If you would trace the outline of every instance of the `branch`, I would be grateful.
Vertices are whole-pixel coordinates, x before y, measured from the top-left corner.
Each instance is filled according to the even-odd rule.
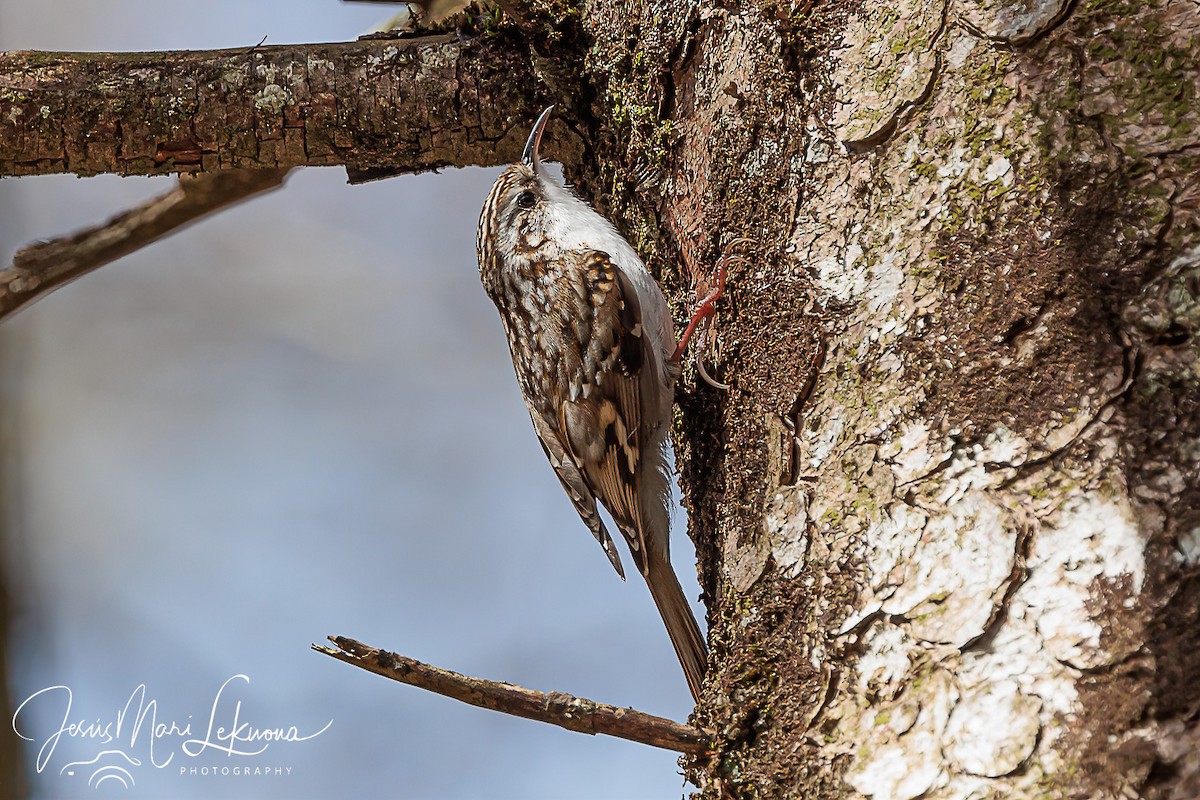
[[[462,42],[455,33],[425,37],[304,45],[278,45],[225,50],[148,53],[0,52],[0,176],[57,173],[161,174],[170,172],[344,164],[353,168],[396,167],[414,173],[444,166],[497,165],[517,160],[525,126],[538,112],[528,51],[511,28]]]
[[[709,739],[698,729],[639,711],[614,707],[562,693],[544,693],[505,683],[466,676],[368,646],[347,637],[328,637],[335,647],[312,645],[314,650],[382,676],[483,708],[555,725],[574,731],[591,735],[600,733],[682,753],[699,754],[709,751]]]
[[[12,266],[0,272],[0,321],[42,296],[99,267],[136,250],[202,217],[257,194],[280,186],[288,171],[284,169],[266,170],[235,170],[195,176],[183,176],[173,190],[114,217],[105,223],[64,237],[27,246],[16,253]]]

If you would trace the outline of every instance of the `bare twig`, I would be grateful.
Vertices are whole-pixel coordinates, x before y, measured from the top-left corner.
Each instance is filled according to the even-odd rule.
[[[511,684],[472,677],[428,665],[410,658],[371,647],[346,637],[328,637],[335,647],[312,644],[314,650],[382,676],[483,708],[547,723],[589,735],[604,734],[683,753],[698,754],[709,751],[709,739],[700,730],[674,721],[631,709],[614,707],[563,693],[543,693]]]
[[[0,320],[80,276],[149,244],[207,215],[257,194],[281,186],[288,169],[265,169],[261,170],[235,170],[182,177],[173,190],[114,217],[103,224],[49,241],[32,244],[17,252],[10,267],[0,272]]]

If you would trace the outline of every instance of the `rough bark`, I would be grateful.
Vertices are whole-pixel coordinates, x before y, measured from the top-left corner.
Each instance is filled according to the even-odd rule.
[[[662,0],[630,9],[592,3],[590,67],[602,139],[589,188],[655,263],[683,305],[689,272],[701,271],[721,240],[744,235],[763,243],[754,265],[735,272],[720,334],[719,377],[735,386],[726,396],[702,386],[681,392],[680,463],[711,616],[714,667],[696,723],[724,734],[722,751],[693,772],[708,797],[1194,797],[1198,791],[1200,455],[1200,234],[1198,223],[1200,9],[1192,2],[1055,2],[831,3],[727,9]]]
[[[528,56],[512,35],[497,33],[463,42],[451,33],[429,37],[312,45],[284,45],[213,51],[126,54],[19,52],[0,54],[0,175],[109,172],[139,174],[344,164],[357,169],[400,165],[408,171],[430,170],[449,165],[492,165],[515,160],[523,139],[513,128],[535,113]]]
[[[761,243],[750,264],[734,269],[718,332],[717,375],[734,387],[722,395],[684,375],[675,437],[711,626],[712,669],[693,723],[716,734],[716,755],[689,764],[704,797],[1195,797],[1200,777],[1200,228],[1199,8],[1187,0],[1044,2],[1037,0],[761,3],[736,9],[690,0],[615,4],[592,0],[582,9],[535,2],[519,18],[538,71],[568,120],[547,139],[583,192],[611,217],[660,274],[681,317],[693,283],[725,241],[744,236]]]

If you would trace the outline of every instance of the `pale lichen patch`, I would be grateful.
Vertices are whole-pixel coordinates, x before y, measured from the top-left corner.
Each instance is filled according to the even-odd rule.
[[[1067,12],[1068,0],[961,0],[964,18],[969,24],[990,38],[1013,42],[1025,41],[1047,30]]]
[[[884,623],[876,623],[869,628],[863,637],[857,671],[858,688],[863,692],[883,690],[888,691],[887,687],[896,687],[911,668],[910,654],[913,650],[913,642],[901,626]]]
[[[948,67],[954,70],[960,69],[965,63],[971,52],[975,48],[977,41],[975,37],[963,34],[955,37],[946,52],[945,62]]]
[[[809,542],[808,529],[807,496],[800,486],[783,487],[769,502],[764,515],[764,526],[770,553],[783,576],[790,578],[796,577],[804,566]]]
[[[882,255],[871,267],[865,297],[869,310],[874,313],[886,313],[890,311],[900,292],[904,279],[904,274],[899,263],[902,256],[894,250]],[[898,330],[898,324],[892,319],[889,329],[881,329],[881,334]]]
[[[306,63],[307,69],[311,72],[329,72],[335,69],[335,64],[330,60],[314,55],[310,55],[307,59]]]
[[[994,158],[985,171],[983,177],[983,182],[990,183],[999,180],[1006,186],[1010,186],[1013,180],[1012,175],[1012,164],[1007,158],[1001,155]]]
[[[763,573],[770,555],[770,548],[757,538],[744,545],[737,542],[737,537],[731,536],[725,540],[723,548],[722,569],[731,586],[738,592],[746,592],[756,583]]]
[[[976,690],[995,681],[1013,681],[1024,694],[1039,698],[1042,707],[1040,722],[1044,727],[1043,742],[1049,744],[1058,734],[1063,716],[1077,711],[1078,692],[1075,685],[1079,672],[1056,659],[1044,646],[1036,622],[1036,610],[1028,608],[1020,599],[1013,597],[1003,623],[998,626],[987,648],[969,650],[958,657],[955,672],[956,679],[965,690]]]
[[[880,709],[868,708],[858,721],[855,733],[861,744],[844,778],[855,790],[875,800],[912,800],[923,795],[946,781],[942,750],[944,730],[952,707],[957,700],[957,692],[947,674],[941,670],[934,670],[919,685],[911,687],[912,696],[907,701],[908,706],[919,708],[910,727],[897,736],[891,726],[877,722]]]
[[[285,107],[293,103],[292,95],[287,89],[277,84],[268,84],[255,95],[255,107],[258,111],[273,115],[280,115]]]
[[[866,556],[870,585],[877,599],[881,600],[891,596],[897,586],[901,585],[905,574],[904,565],[910,563],[926,526],[927,515],[919,509],[903,503],[895,503],[889,507],[881,520],[866,530],[865,538],[868,550]],[[875,610],[878,604],[866,603],[865,607]]]
[[[842,719],[859,718],[858,737],[868,718],[876,723],[845,777],[854,790],[871,797],[902,797],[935,791],[957,796],[991,787],[983,778],[1011,780],[1012,797],[1037,789],[1039,777],[1062,769],[1055,746],[1068,732],[1062,717],[1077,710],[1079,670],[1112,662],[1126,653],[1101,649],[1106,631],[1096,620],[1103,591],[1140,591],[1145,579],[1144,542],[1131,507],[1119,494],[1099,491],[1064,504],[1058,491],[1074,493],[1072,481],[1063,481],[1040,502],[1015,510],[998,504],[995,492],[1003,482],[1019,480],[1035,449],[1027,439],[1001,424],[976,443],[953,445],[953,439],[934,438],[926,425],[909,423],[886,429],[890,437],[870,450],[896,480],[892,487],[919,487],[904,502],[892,501],[875,521],[861,530],[869,588],[841,629],[848,636],[873,613],[885,615],[862,634],[858,679],[860,699],[876,695],[861,711],[839,710]],[[953,674],[954,716],[941,738],[949,744],[938,759],[924,749],[921,724],[910,719],[914,704],[925,712],[929,670]],[[1022,583],[1022,542],[1028,525],[1038,527],[1035,549],[1028,555],[1028,576]],[[902,696],[877,695],[883,687],[907,686]],[[827,508],[832,499],[817,492],[813,508]],[[856,530],[852,515],[838,521],[842,529]],[[963,650],[986,635],[987,648]]]
[[[1006,525],[1003,511],[979,492],[973,492],[962,500],[946,507],[946,513],[930,518],[925,525],[912,558],[904,564],[905,574],[899,587],[883,605],[884,612],[902,615],[910,620],[908,627],[911,634],[920,640],[961,646],[983,634],[1000,596],[1000,588],[1012,571],[1016,534],[1011,525]]]
[[[1014,681],[994,681],[962,694],[950,717],[947,730],[948,754],[958,767],[969,774],[986,777],[998,777],[1014,772],[1033,752],[1041,726],[1039,721],[1040,699],[1022,693]]]
[[[227,87],[234,88],[242,87],[250,78],[250,73],[251,67],[247,64],[228,64],[222,69],[221,80]]]
[[[858,142],[870,140],[886,132],[896,124],[898,115],[923,95],[934,78],[937,62],[936,41],[942,29],[946,2],[926,3],[915,0],[904,0],[891,4],[867,4],[851,21],[844,34],[846,45],[837,63],[835,77],[838,105],[831,119],[831,126],[842,142]]]
[[[1179,540],[1178,545],[1178,560],[1183,564],[1190,566],[1200,564],[1200,526],[1197,526],[1184,534]]]
[[[1102,627],[1096,622],[1096,584],[1102,579],[1136,594],[1141,591],[1145,576],[1143,537],[1136,523],[1136,516],[1127,499],[1117,495],[1109,497],[1094,493],[1072,499],[1040,529],[1029,559],[1029,578],[1016,593],[1014,600],[1025,606],[1034,617],[1045,646],[1059,660],[1080,668],[1091,668],[1111,663],[1114,656],[1101,648]]]
[[[841,441],[845,426],[845,418],[850,415],[847,409],[835,406],[823,416],[822,425],[818,429],[806,428],[799,440],[801,451],[801,458],[807,469],[818,470]]]
[[[816,268],[819,283],[826,293],[845,303],[864,289],[866,280],[866,273],[861,264],[864,249],[857,243],[852,243],[842,249],[839,256],[830,256],[818,263]]]
[[[879,449],[879,455],[889,463],[898,483],[905,484],[931,471],[941,459],[930,452],[931,430],[923,420],[901,422],[899,433]]]

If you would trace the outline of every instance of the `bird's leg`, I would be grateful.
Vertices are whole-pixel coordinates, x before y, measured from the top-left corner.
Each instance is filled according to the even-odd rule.
[[[703,362],[703,356],[707,348],[707,336],[715,311],[715,304],[723,295],[729,266],[733,259],[731,252],[736,245],[751,242],[747,239],[737,239],[727,245],[718,261],[711,290],[709,281],[701,281],[697,287],[697,297],[701,299],[681,337],[671,360],[676,363],[680,362],[692,337],[699,329],[699,340],[696,358],[697,369],[703,380],[718,389],[727,390],[729,386],[714,380],[708,373]]]
[[[723,294],[725,281],[727,274],[727,259],[723,256],[718,262],[716,278],[716,286],[700,301],[679,341],[676,351],[672,356],[673,361],[680,361],[691,339],[699,325],[703,322],[708,322],[715,313],[715,303]],[[698,296],[706,287],[702,284],[697,291]]]

